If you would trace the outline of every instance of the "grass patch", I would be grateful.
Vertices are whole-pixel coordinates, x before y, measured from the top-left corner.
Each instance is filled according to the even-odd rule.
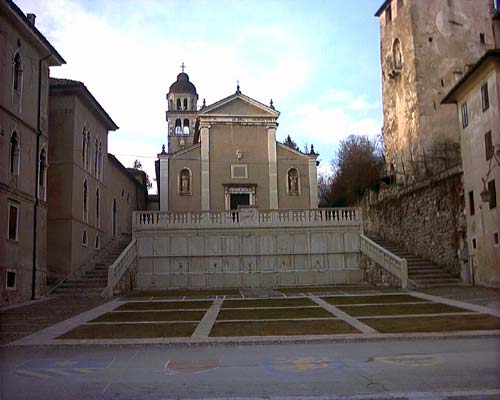
[[[373,291],[375,288],[368,286],[344,285],[346,286],[336,286],[314,287],[300,287],[280,288],[275,290],[284,294],[309,293],[309,292],[313,293],[332,292],[332,293],[344,291],[349,291],[353,290],[360,291],[366,290],[367,291]]]
[[[105,325],[87,324],[79,326],[57,338],[59,339],[134,339],[151,338],[174,337],[190,337],[194,331],[197,325],[196,323],[176,323],[172,324],[121,324]]]
[[[307,318],[335,318],[332,314],[319,307],[313,308],[282,308],[260,309],[223,310],[218,314],[218,320],[240,320],[263,319],[284,319]]]
[[[215,297],[216,296],[228,295],[229,296],[241,296],[239,290],[229,289],[219,289],[221,290],[213,289],[188,290],[184,289],[173,289],[171,290],[152,290],[132,292],[128,294],[125,298],[131,297],[132,298],[140,298],[144,297],[148,298],[153,297],[174,297],[211,296]]]
[[[325,297],[321,299],[326,302],[333,305],[352,304],[365,304],[388,303],[394,303],[417,302],[427,302],[429,301],[408,295],[402,294],[396,295],[387,295],[353,296],[347,296]]]
[[[309,321],[274,321],[252,322],[216,322],[210,334],[211,337],[258,336],[278,336],[301,335],[315,335],[344,334],[359,333],[354,327],[341,320],[313,320]]]
[[[246,300],[225,300],[223,303],[221,308],[244,308],[267,307],[279,307],[302,306],[316,306],[316,303],[307,298],[279,298],[277,299],[268,299]]]
[[[172,310],[195,309],[199,309],[206,310],[212,305],[212,301],[180,301],[182,302],[174,301],[163,301],[159,302],[130,302],[122,305],[115,310],[123,311],[134,311],[145,310],[143,311],[152,310]]]
[[[496,330],[500,329],[500,318],[485,314],[474,314],[474,315],[423,317],[412,317],[369,319],[363,319],[362,322],[367,325],[382,333],[396,333],[419,332],[445,332],[458,331],[481,330]]]
[[[200,321],[203,317],[206,311],[180,311],[174,310],[176,311],[138,312],[113,312],[107,313],[89,322],[125,322],[168,321]]]
[[[428,304],[410,304],[406,305],[404,304],[398,305],[394,304],[366,306],[340,306],[339,308],[350,315],[359,317],[364,316],[402,315],[423,314],[451,313],[458,312],[471,312],[468,310],[439,303],[430,303]]]

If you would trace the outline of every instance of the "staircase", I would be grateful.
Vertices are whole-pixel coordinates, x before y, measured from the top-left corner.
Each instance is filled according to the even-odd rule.
[[[399,257],[407,260],[408,270],[408,286],[414,288],[425,288],[463,285],[462,281],[429,261],[407,251],[395,244],[389,241],[381,239],[374,239],[370,238],[382,247]]]
[[[75,296],[83,295],[88,296],[100,296],[107,285],[108,275],[108,267],[113,264],[117,257],[120,255],[130,242],[130,236],[124,235],[116,238],[104,248],[92,267],[76,277],[66,280],[53,291],[52,294],[60,295]]]

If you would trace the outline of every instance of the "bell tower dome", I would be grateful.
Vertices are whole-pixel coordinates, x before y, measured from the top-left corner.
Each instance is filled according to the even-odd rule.
[[[167,113],[168,135],[168,149],[169,153],[174,153],[184,148],[193,144],[195,135],[195,124],[198,113],[197,108],[198,95],[195,86],[189,80],[189,76],[184,72],[185,66],[182,62],[182,72],[177,75],[177,79],[170,87],[167,95],[168,109]]]

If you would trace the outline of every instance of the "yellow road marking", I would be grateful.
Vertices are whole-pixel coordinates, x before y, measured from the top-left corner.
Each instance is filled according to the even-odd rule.
[[[51,376],[38,373],[29,370],[17,369],[19,370],[15,370],[15,374],[20,375],[25,375],[39,378],[44,379],[50,379],[51,377]]]
[[[390,364],[401,366],[430,366],[442,364],[446,362],[444,358],[440,356],[430,355],[399,355],[397,356],[377,357],[373,357],[373,360],[385,363]]]

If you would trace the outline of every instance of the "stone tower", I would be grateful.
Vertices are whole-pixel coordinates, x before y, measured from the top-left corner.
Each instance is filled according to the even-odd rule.
[[[459,132],[455,105],[442,105],[441,100],[464,74],[469,66],[474,64],[486,50],[494,47],[491,15],[494,0],[386,0],[375,15],[380,18],[382,82],[384,122],[384,138],[388,171],[400,182],[408,183],[436,173],[459,162]]]
[[[168,133],[168,152],[173,153],[193,144],[195,135],[196,121],[198,113],[197,108],[198,95],[195,86],[189,81],[189,77],[185,72],[181,72],[177,77],[177,80],[170,87],[167,95],[168,109],[167,113]],[[184,63],[182,69],[184,70]]]

